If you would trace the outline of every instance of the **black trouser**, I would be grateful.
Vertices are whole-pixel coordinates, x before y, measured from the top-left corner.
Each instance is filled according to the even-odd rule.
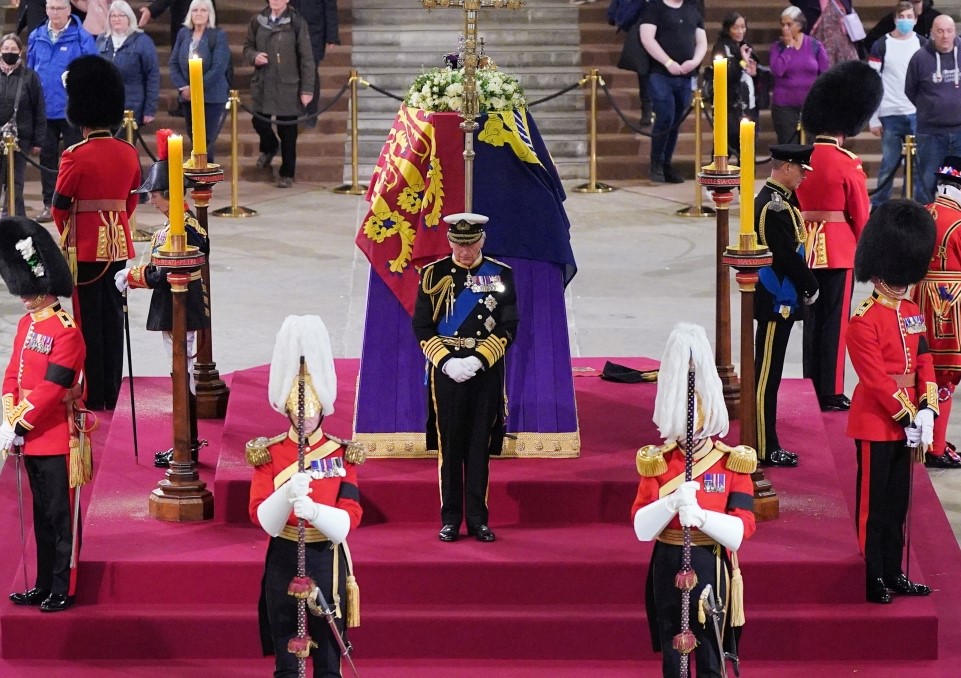
[[[261,153],[276,154],[279,148],[282,161],[279,171],[279,176],[294,178],[296,165],[296,145],[298,133],[297,124],[277,124],[277,134],[274,133],[272,124],[256,117],[252,118],[254,128],[260,138],[259,150]],[[296,120],[298,116],[274,116],[277,122],[291,121]],[[266,117],[271,117],[261,113],[257,114]]]
[[[67,454],[47,456],[24,455],[24,461],[33,498],[33,518],[37,557],[36,588],[59,594],[72,594],[70,565],[72,542],[71,510]]]
[[[47,119],[46,121],[46,132],[41,148],[39,160],[41,165],[52,170],[58,170],[61,156],[61,139],[65,148],[82,141],[82,133],[80,129],[72,125],[65,119]],[[41,173],[42,199],[45,207],[50,207],[57,180],[57,173],[44,170]]]
[[[294,678],[299,674],[297,657],[287,651],[288,641],[297,635],[297,600],[288,593],[288,587],[297,570],[297,543],[280,537],[271,539],[267,554],[263,584],[263,599],[275,656],[275,678]],[[346,560],[341,553],[339,559],[338,591],[336,600],[332,592],[334,555],[329,542],[306,544],[306,572],[320,588],[332,611],[336,612],[335,601],[339,599],[342,616],[334,619],[339,632],[344,634],[347,609],[346,584],[347,577]],[[314,678],[340,677],[341,652],[325,617],[314,615],[307,611],[308,634],[319,645],[311,652]]]
[[[642,115],[642,119],[646,112],[649,116],[653,110],[651,99],[648,90],[648,74],[637,73],[638,81],[639,93]]]
[[[25,176],[26,158],[22,152],[16,153],[13,165],[14,173],[14,184],[15,214],[18,216],[26,216],[23,194]],[[5,196],[2,207],[0,207],[5,215],[9,212],[8,208],[9,204],[9,186],[7,186],[7,163],[5,155],[0,161],[0,183],[5,187],[8,192]]]
[[[755,365],[757,416],[757,452],[760,459],[767,460],[769,452],[780,448],[776,429],[778,393],[782,377],[784,361],[792,327],[794,323],[793,318],[780,320],[758,321],[755,342]]]
[[[495,423],[499,420],[498,408],[503,407],[503,370],[496,367],[478,371],[474,377],[463,383],[457,383],[435,368],[431,368],[430,402],[436,413],[435,423],[437,433],[441,491],[441,524],[459,526],[465,516],[468,527],[488,524],[487,496],[489,483],[489,462],[491,439]]]
[[[772,117],[772,124],[775,130],[778,144],[791,143],[799,143],[799,139],[797,125],[800,119],[801,107],[795,107],[772,105],[771,109]]]
[[[78,262],[78,283],[76,292],[79,303],[79,322],[86,346],[85,372],[86,384],[86,405],[91,409],[115,409],[122,379],[124,338],[123,323],[123,297],[114,284],[114,274],[125,267],[125,261],[111,262]]]
[[[881,442],[856,440],[857,460],[856,505],[856,527],[860,549],[866,560],[866,580],[871,581],[881,577],[891,580],[902,574],[901,564],[904,544],[904,528],[909,504],[912,456],[913,452],[903,440]]]
[[[803,377],[811,379],[819,401],[844,392],[845,347],[845,334],[849,319],[852,292],[852,269],[813,269],[813,273],[819,284],[819,296],[814,303],[806,307],[803,332]]]
[[[673,637],[681,631],[681,592],[675,585],[675,577],[681,568],[683,547],[657,542],[653,552],[648,583],[648,595],[653,595],[658,637],[662,654],[662,669],[664,678],[677,678],[680,674],[680,653],[672,647]],[[693,652],[697,678],[722,678],[724,674],[721,664],[716,634],[710,620],[705,626],[696,621],[699,597],[706,584],[711,584],[716,600],[727,601],[728,577],[725,563],[718,558],[713,547],[701,546],[691,546],[691,566],[697,574],[698,583],[690,593],[689,627],[697,639],[697,646]],[[723,576],[718,577],[718,566]]]

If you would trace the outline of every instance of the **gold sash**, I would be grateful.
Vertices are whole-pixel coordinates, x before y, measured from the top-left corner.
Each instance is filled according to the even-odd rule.
[[[692,466],[692,480],[697,478],[704,473],[723,457],[725,452],[715,447]],[[685,474],[682,472],[660,487],[659,493],[659,497],[662,498],[674,492],[685,480]]]
[[[321,459],[328,456],[340,447],[340,443],[333,440],[329,440],[317,449],[304,455],[304,461],[305,469],[309,466],[312,461]],[[278,488],[282,485],[297,472],[298,463],[294,462],[275,476],[274,481],[274,488]]]

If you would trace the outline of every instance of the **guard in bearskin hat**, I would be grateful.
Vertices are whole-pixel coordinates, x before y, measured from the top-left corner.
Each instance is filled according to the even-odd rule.
[[[72,603],[76,581],[76,564],[79,553],[79,530],[71,523],[76,492],[89,476],[89,468],[84,469],[83,446],[75,425],[74,411],[81,408],[75,398],[79,392],[85,353],[84,340],[69,313],[62,309],[58,297],[69,297],[74,288],[70,272],[56,242],[42,226],[24,217],[0,218],[0,274],[12,294],[19,296],[27,312],[18,324],[12,353],[3,378],[3,420],[0,424],[0,448],[4,458],[16,447],[26,467],[33,500],[33,517],[37,554],[37,568],[34,588],[9,595],[14,605],[37,606],[43,612],[65,611]]]
[[[913,463],[932,444],[934,420],[939,408],[935,371],[925,332],[925,318],[911,298],[912,287],[925,276],[934,249],[936,228],[933,219],[925,208],[910,200],[892,200],[880,206],[870,218],[858,244],[854,261],[857,281],[874,283],[874,291],[857,309],[845,333],[850,357],[859,380],[853,395],[846,432],[855,442],[857,455],[856,526],[859,545],[866,562],[866,598],[871,603],[890,604],[893,595],[921,596],[930,594],[929,587],[910,581],[901,568],[904,545],[905,522],[908,512]]]
[[[952,443],[945,441],[954,392],[961,378],[961,277],[961,156],[947,155],[941,162],[936,173],[937,188],[934,202],[926,206],[936,222],[936,247],[924,279],[918,283],[913,296],[925,317],[926,335],[933,361],[938,389],[940,415],[935,419],[933,447],[925,454],[925,466],[932,468],[961,468],[961,459]]]
[[[270,535],[259,607],[263,653],[277,657],[274,676],[295,678],[298,674],[298,658],[313,657],[313,677],[340,676],[342,657],[348,659],[344,628],[359,626],[359,594],[346,541],[349,531],[358,527],[362,516],[356,466],[364,460],[362,450],[320,429],[325,415],[333,414],[337,382],[328,332],[318,316],[288,316],[277,336],[270,366],[268,393],[271,406],[290,420],[290,429],[273,438],[257,438],[248,442],[245,456],[254,469],[250,492],[249,513],[252,521]],[[305,639],[298,632],[298,598],[305,599],[309,610]],[[303,540],[306,579],[298,576],[298,541]],[[306,528],[300,537],[297,520],[303,520]],[[329,614],[327,623],[321,620],[325,607]],[[301,453],[304,471],[298,472]]]
[[[128,220],[138,203],[138,195],[132,193],[140,184],[140,167],[137,151],[128,143],[113,137],[109,128],[119,126],[123,115],[124,89],[120,73],[114,65],[98,56],[83,56],[72,61],[65,75],[68,119],[83,130],[84,141],[69,147],[63,153],[52,206],[52,213],[76,281],[74,313],[88,347],[85,369],[88,406],[92,409],[114,409],[122,377],[123,335],[122,296],[114,286],[114,276],[135,255]]]
[[[146,325],[146,330],[162,332],[165,345],[170,352],[172,345],[172,292],[164,271],[149,263],[117,271],[114,278],[117,289],[123,294],[130,288],[149,288],[153,290]],[[209,296],[200,272],[196,270],[191,276],[186,295],[186,307],[188,373],[190,377],[190,414],[192,453],[196,463],[199,450],[207,442],[198,440],[196,418],[196,399],[193,380],[193,364],[195,360],[196,331],[210,327]],[[148,195],[152,205],[166,217],[170,215],[169,164],[167,157],[167,140],[172,133],[171,129],[161,129],[156,132],[158,161],[151,167],[147,177],[135,193]],[[184,222],[188,245],[197,247],[205,256],[209,254],[209,240],[206,231],[184,204]],[[150,254],[158,253],[167,240],[169,229],[169,220],[151,236]],[[173,447],[156,453],[154,464],[159,467],[168,467],[173,455]],[[185,178],[185,187],[197,186],[190,179]]]
[[[883,92],[880,75],[869,66],[857,61],[848,61],[835,66],[817,78],[805,101],[801,118],[803,126],[815,139],[810,164],[813,170],[796,192],[805,223],[806,236],[805,254],[819,285],[819,297],[807,310],[804,320],[803,363],[804,377],[812,379],[822,410],[847,410],[851,403],[844,394],[845,334],[853,290],[852,271],[856,244],[870,213],[865,173],[857,156],[842,147],[846,138],[856,135],[865,125],[878,106]]]

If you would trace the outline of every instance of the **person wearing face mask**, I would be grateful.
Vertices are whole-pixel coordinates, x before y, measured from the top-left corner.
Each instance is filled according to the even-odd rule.
[[[493,542],[496,536],[488,526],[489,457],[500,454],[504,436],[505,388],[505,352],[516,336],[518,317],[512,268],[482,254],[487,216],[463,212],[444,217],[453,254],[423,268],[412,321],[414,333],[426,358],[428,397],[427,450],[437,449],[441,490],[441,542],[457,541],[461,523],[466,517],[467,533],[482,542]]]
[[[935,201],[926,207],[935,219],[936,233],[936,248],[927,273],[914,290],[913,298],[924,315],[927,341],[931,352],[938,391],[939,415],[934,422],[933,445],[925,455],[925,466],[932,468],[961,468],[961,457],[957,453],[954,445],[945,440],[952,406],[953,393],[961,379],[961,296],[958,289],[961,284],[961,157],[950,155],[941,160],[937,173],[937,193]]]
[[[928,41],[914,32],[915,20],[913,4],[903,0],[897,3],[895,29],[889,34],[876,41],[871,49],[869,65],[881,74],[884,93],[879,107],[869,122],[870,132],[882,138],[882,160],[878,175],[879,184],[878,189],[871,197],[871,206],[873,210],[890,197],[893,181],[887,181],[889,175],[897,169],[901,161],[904,136],[916,134],[916,109],[905,94],[905,83],[907,68],[912,56]]]
[[[914,32],[928,40],[931,30],[934,19],[942,13],[934,8],[934,0],[910,0],[915,13],[916,21]],[[890,12],[881,19],[866,35],[863,44],[869,49],[876,41],[895,30],[896,12]]]
[[[949,16],[941,15],[933,21],[930,42],[913,55],[908,65],[904,88],[905,94],[917,110],[917,155],[914,179],[914,198],[924,205],[934,200],[935,173],[939,162],[946,155],[961,155],[961,71],[958,60],[960,42],[956,35],[955,21]]]
[[[16,137],[21,151],[14,156],[14,185],[15,211],[17,216],[26,216],[23,194],[26,159],[24,153],[38,154],[45,135],[46,121],[45,109],[40,79],[36,72],[25,65],[22,58],[22,43],[17,35],[10,33],[0,38],[0,123]],[[0,182],[8,192],[7,182],[6,155],[0,162]],[[7,212],[9,194],[5,194],[0,210],[4,216]]]
[[[851,361],[859,379],[852,398],[846,433],[855,443],[857,463],[856,506],[855,522],[859,547],[866,563],[866,600],[878,604],[890,604],[894,595],[927,596],[932,589],[909,580],[902,570],[905,524],[910,502],[911,467],[921,451],[932,445],[934,421],[939,411],[935,374],[925,332],[925,319],[917,305],[910,300],[911,287],[925,277],[935,244],[935,223],[926,209],[912,200],[896,199],[881,205],[871,216],[858,243],[854,264],[857,281],[873,283],[873,293],[859,305],[850,321],[846,335]]]

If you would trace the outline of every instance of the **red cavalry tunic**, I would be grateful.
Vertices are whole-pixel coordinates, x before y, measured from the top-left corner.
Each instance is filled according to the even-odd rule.
[[[892,299],[876,291],[857,308],[847,328],[847,341],[849,354],[859,380],[854,392],[848,419],[847,434],[851,438],[868,441],[895,441],[905,438],[904,428],[912,422],[919,409],[927,407],[938,413],[937,389],[931,355],[927,346],[924,317],[913,301]]]
[[[925,318],[927,342],[936,372],[953,372],[957,378],[961,372],[961,294],[961,205],[946,196],[940,195],[927,207],[936,222],[936,247],[933,253],[928,273],[916,288],[913,297]]]
[[[3,389],[4,414],[14,426],[17,434],[25,437],[24,453],[28,455],[48,456],[69,454],[69,415],[64,400],[67,391],[78,383],[82,371],[85,355],[85,346],[81,333],[69,313],[62,309],[59,303],[25,316],[19,322],[14,343],[14,349],[4,374]]]
[[[870,203],[866,185],[866,177],[858,157],[840,146],[835,138],[818,136],[816,140],[810,163],[812,169],[795,191],[804,216],[807,235],[805,250],[809,267],[813,269],[853,269],[856,244],[870,214]]]
[[[71,212],[76,211],[73,227],[76,231],[77,262],[102,262],[123,261],[134,257],[134,252],[128,218],[138,205],[139,195],[130,193],[139,187],[141,179],[139,159],[136,149],[129,143],[112,137],[108,131],[98,130],[89,134],[86,140],[70,147],[63,152],[52,207],[52,214],[61,235],[69,223]]]

